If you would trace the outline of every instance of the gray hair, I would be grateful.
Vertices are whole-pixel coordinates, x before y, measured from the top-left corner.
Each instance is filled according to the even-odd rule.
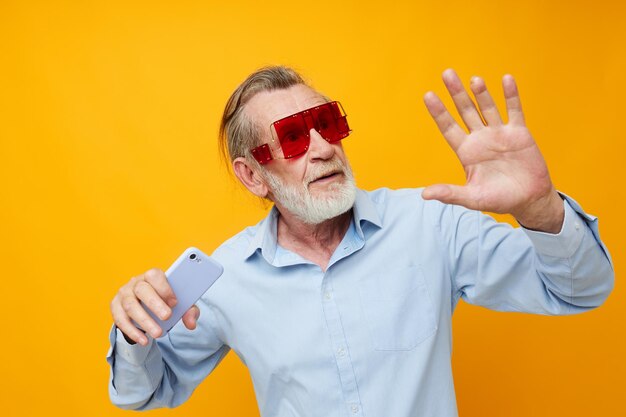
[[[230,166],[228,162],[240,157],[251,159],[250,149],[258,145],[261,140],[261,129],[245,115],[244,108],[248,101],[258,93],[288,88],[300,84],[307,85],[303,78],[294,69],[284,66],[267,66],[259,69],[251,74],[231,95],[225,107],[220,126],[218,143],[223,160]]]

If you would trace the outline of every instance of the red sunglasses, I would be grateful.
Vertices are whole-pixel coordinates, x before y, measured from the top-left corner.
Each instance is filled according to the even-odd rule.
[[[333,101],[301,111],[276,121],[270,125],[270,132],[274,128],[278,142],[283,153],[283,158],[287,159],[299,156],[307,152],[310,144],[310,129],[314,128],[322,137],[330,143],[336,142],[348,136],[350,131],[343,108],[339,102]],[[274,159],[279,159],[274,157],[269,144],[266,143],[251,150],[252,156],[261,164],[265,164]],[[272,133],[272,143],[277,141]]]

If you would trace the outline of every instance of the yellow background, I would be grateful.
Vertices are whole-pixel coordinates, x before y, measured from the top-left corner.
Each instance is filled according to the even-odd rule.
[[[102,416],[131,415],[108,404],[107,336],[111,322],[108,305],[116,290],[133,276],[155,266],[166,269],[186,246],[195,245],[209,252],[238,231],[262,218],[267,209],[229,178],[219,162],[216,141],[219,118],[228,95],[249,72],[264,64],[283,63],[297,67],[320,91],[343,102],[354,132],[344,143],[361,188],[421,186],[436,182],[463,182],[463,171],[423,106],[421,96],[430,89],[444,95],[440,74],[447,67],[455,68],[466,83],[475,74],[483,76],[502,106],[500,76],[508,72],[517,77],[528,123],[547,160],[557,188],[575,197],[589,212],[600,216],[602,235],[616,263],[616,288],[604,307],[580,316],[557,318],[493,312],[462,304],[454,315],[454,366],[460,416],[623,416],[625,360],[624,290],[619,276],[624,252],[624,141],[625,7],[623,2],[454,0],[442,1],[183,1],[174,2],[2,1],[0,7],[0,215],[3,340],[0,350],[0,412],[6,416]],[[248,372],[232,353],[180,409],[156,411],[149,415],[220,416],[258,416]]]

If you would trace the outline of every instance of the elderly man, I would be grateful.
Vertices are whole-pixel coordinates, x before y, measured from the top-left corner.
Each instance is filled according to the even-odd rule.
[[[139,301],[165,319],[176,301],[163,273],[155,268],[136,277],[120,289],[111,304],[115,326],[111,333],[111,401],[123,408],[144,409],[181,404],[232,348],[249,369],[262,416],[416,416],[451,417],[457,414],[451,366],[451,316],[459,299],[493,309],[554,315],[579,313],[601,305],[613,287],[613,271],[608,252],[599,239],[596,218],[584,213],[577,203],[554,189],[545,163],[525,124],[515,82],[510,75],[502,78],[509,122],[504,124],[481,78],[474,77],[470,84],[478,109],[452,70],[444,71],[443,80],[470,134],[458,125],[435,94],[425,94],[426,107],[465,168],[466,186],[438,185],[420,189],[362,191],[357,189],[341,141],[351,132],[342,106],[309,87],[295,71],[284,67],[267,67],[252,74],[231,96],[222,118],[221,139],[236,176],[250,192],[275,203],[269,215],[257,225],[247,228],[220,246],[212,256],[224,266],[224,274],[164,338]],[[478,210],[512,214],[523,227],[517,228],[498,223]]]

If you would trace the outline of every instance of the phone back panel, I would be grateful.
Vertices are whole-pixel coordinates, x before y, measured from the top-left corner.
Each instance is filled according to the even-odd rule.
[[[172,289],[177,298],[178,302],[172,310],[170,318],[164,321],[155,316],[148,308],[147,311],[162,329],[162,337],[181,319],[183,315],[211,286],[223,273],[223,267],[197,248],[191,247],[184,251],[182,255],[177,259],[165,273],[165,274]]]

